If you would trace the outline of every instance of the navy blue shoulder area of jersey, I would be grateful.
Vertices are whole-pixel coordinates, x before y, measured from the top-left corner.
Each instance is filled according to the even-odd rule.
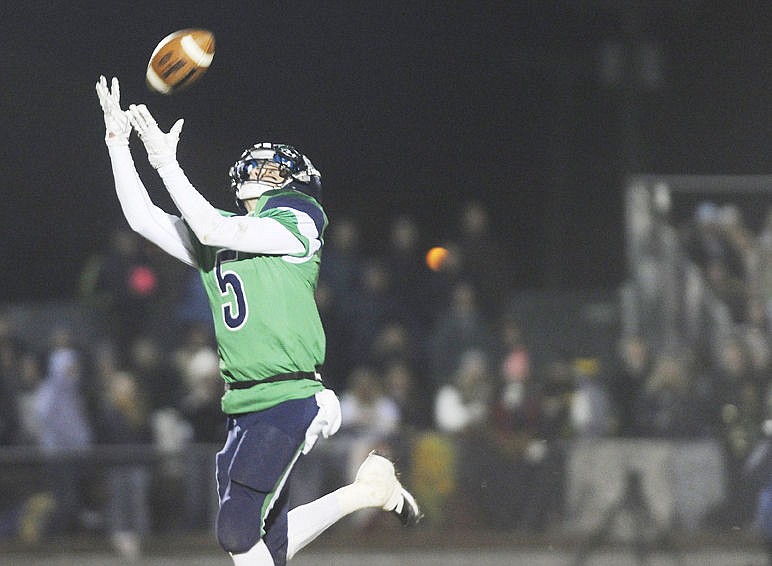
[[[262,209],[263,210],[282,207],[291,208],[306,213],[314,222],[319,236],[323,232],[325,220],[323,211],[318,205],[304,198],[295,196],[290,194],[282,194],[276,196],[270,197],[266,202]]]

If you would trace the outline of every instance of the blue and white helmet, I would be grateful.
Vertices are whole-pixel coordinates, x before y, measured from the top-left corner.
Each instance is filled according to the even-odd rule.
[[[231,188],[238,202],[258,197],[268,190],[285,189],[296,190],[308,194],[316,199],[321,201],[321,173],[316,169],[308,158],[291,145],[263,142],[254,145],[243,152],[239,159],[232,165],[229,171],[230,183]],[[253,173],[258,170],[257,178],[262,178],[258,171],[269,164],[279,168],[279,174],[284,180],[280,182],[263,182],[253,179]]]

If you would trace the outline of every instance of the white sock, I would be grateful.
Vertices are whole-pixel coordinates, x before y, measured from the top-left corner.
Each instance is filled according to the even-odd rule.
[[[367,497],[363,495],[362,490],[359,485],[351,484],[340,488],[307,504],[292,509],[288,515],[288,541],[287,560],[291,559],[295,554],[315,539],[323,532],[335,523],[352,512],[370,506]]]
[[[267,547],[261,539],[255,546],[245,553],[237,554],[230,554],[233,560],[234,566],[274,566],[274,562]]]

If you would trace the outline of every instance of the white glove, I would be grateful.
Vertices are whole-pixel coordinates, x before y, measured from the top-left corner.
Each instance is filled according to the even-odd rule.
[[[128,112],[131,123],[145,146],[150,164],[156,169],[176,161],[176,150],[184,120],[180,119],[174,124],[168,133],[162,132],[145,105],[130,105]]]
[[[99,80],[96,84],[96,91],[99,99],[100,105],[103,111],[106,130],[105,137],[105,142],[107,146],[128,145],[129,136],[131,132],[131,125],[127,113],[120,108],[120,91],[118,79],[114,77],[111,82],[111,88],[108,87],[106,77],[100,76]]]
[[[305,437],[305,444],[303,450],[303,454],[308,454],[318,439],[320,434],[323,438],[328,438],[336,433],[341,425],[341,412],[339,400],[335,393],[329,389],[325,389],[315,394],[316,401],[319,408],[317,415],[307,429]]]

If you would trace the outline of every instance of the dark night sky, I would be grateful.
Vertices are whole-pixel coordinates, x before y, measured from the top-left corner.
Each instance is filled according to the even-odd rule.
[[[113,191],[100,111],[93,87],[100,73],[120,77],[124,102],[146,102],[165,129],[178,117],[186,118],[178,156],[190,179],[217,206],[229,207],[226,170],[244,147],[263,140],[290,142],[307,152],[324,175],[326,207],[332,220],[350,214],[366,228],[371,245],[385,233],[385,221],[407,209],[423,222],[427,242],[453,239],[461,205],[472,197],[486,202],[520,273],[514,287],[616,287],[624,278],[621,186],[625,172],[698,173],[770,173],[772,11],[768,2],[744,3],[741,12],[730,2],[592,2],[388,1],[284,2],[31,2],[0,4],[2,161],[2,236],[6,246],[0,301],[71,297],[84,259],[102,248],[113,224],[123,221]],[[148,92],[143,82],[146,61],[155,44],[171,31],[187,27],[209,27],[217,37],[217,52],[210,72],[191,90],[168,98]],[[630,60],[650,46],[660,53],[660,82],[642,86],[637,72],[612,84],[603,82],[599,64],[603,45],[633,46]],[[143,180],[163,205],[163,191],[151,170],[142,168]],[[136,162],[143,163],[144,151],[136,144]]]

